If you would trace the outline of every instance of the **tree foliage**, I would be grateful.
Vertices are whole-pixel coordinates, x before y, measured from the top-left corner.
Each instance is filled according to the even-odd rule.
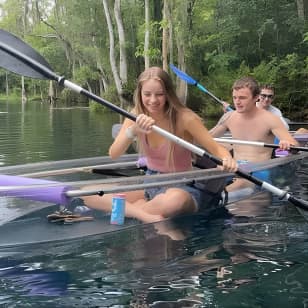
[[[169,60],[204,85],[217,96],[225,100],[231,101],[230,88],[235,79],[244,75],[252,75],[261,83],[274,83],[277,90],[276,105],[292,119],[300,118],[308,108],[307,102],[308,94],[308,56],[308,31],[307,24],[308,8],[307,1],[271,0],[165,0],[145,1],[141,0],[103,1],[109,6],[110,21],[114,31],[114,69],[111,65],[110,54],[110,37],[102,0],[22,0],[10,0],[1,4],[2,17],[0,21],[0,26],[25,40],[45,57],[55,71],[99,95],[112,99],[114,103],[120,104],[121,100],[130,101],[138,74],[144,69],[145,61],[151,65],[166,66]],[[220,106],[214,103],[203,93],[194,87],[189,86],[187,99],[189,105],[207,115],[221,112]],[[49,83],[26,79],[26,88],[31,95],[40,90],[42,98],[48,96]],[[123,71],[123,53],[127,64],[126,76],[120,74],[120,92],[114,78],[114,70]],[[18,92],[20,86],[19,77],[10,75],[8,80],[12,92]],[[57,87],[58,96],[70,101],[70,94]],[[4,84],[6,74],[1,70],[0,81]],[[186,89],[181,84],[182,97],[186,97]],[[146,23],[145,6],[149,14],[149,23]],[[123,23],[123,28],[120,32],[119,17]],[[149,38],[145,40],[146,29],[149,29]],[[117,3],[117,11],[112,10]],[[125,36],[125,42],[120,41]]]

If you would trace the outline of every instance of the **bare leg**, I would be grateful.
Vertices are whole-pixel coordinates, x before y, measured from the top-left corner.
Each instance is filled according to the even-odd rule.
[[[170,188],[165,193],[157,195],[156,197],[149,201],[144,200],[144,191],[134,191],[126,193],[126,197],[125,216],[135,218],[144,222],[155,222],[184,213],[192,213],[196,211],[196,207],[190,194],[183,190],[175,188]],[[88,207],[101,210],[107,212],[111,212],[112,202],[112,194],[107,194],[101,197],[96,195],[92,196],[86,196],[82,197],[85,203]],[[96,187],[91,186],[91,189],[95,189]]]
[[[147,202],[144,198],[144,192],[140,190],[141,191],[137,191],[125,192],[126,197],[125,216],[135,218],[144,222],[152,222],[159,221],[165,218],[160,215],[152,214],[148,213],[141,208]],[[81,197],[86,205],[90,208],[100,210],[105,212],[110,213],[112,209],[112,194],[108,194],[101,196],[95,195],[89,196],[85,196]],[[87,186],[82,189],[89,190],[100,190],[103,188],[100,186]]]
[[[160,194],[156,196],[151,200],[145,203],[142,207],[144,210],[150,214],[163,216],[165,218],[173,217],[177,215],[188,213],[194,213],[197,209],[191,196],[189,193],[181,189],[175,188],[170,188],[164,193]]]
[[[160,221],[164,219],[173,217],[181,214],[190,213],[194,213],[197,209],[195,204],[190,194],[182,189],[174,188],[170,188],[164,193],[159,194],[149,201],[144,200],[140,199],[132,204],[129,212],[132,216],[145,222],[155,222]]]

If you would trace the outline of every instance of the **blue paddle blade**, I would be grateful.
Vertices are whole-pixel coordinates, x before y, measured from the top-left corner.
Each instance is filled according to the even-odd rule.
[[[5,47],[8,46],[12,49],[20,51],[25,55],[33,59],[47,68],[51,70],[50,66],[43,57],[39,54],[31,47],[12,34],[0,28],[0,67],[17,74],[28,77],[33,78],[44,79],[48,79],[42,74],[38,71],[22,61],[15,57],[17,56],[12,55],[7,51]]]
[[[187,74],[180,70],[172,64],[170,64],[170,67],[175,74],[181,79],[185,81],[189,84],[193,85],[197,85],[198,82],[191,77],[187,75]]]

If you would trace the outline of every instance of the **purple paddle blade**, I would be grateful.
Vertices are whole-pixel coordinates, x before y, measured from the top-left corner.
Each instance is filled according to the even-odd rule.
[[[67,185],[60,183],[60,182],[29,178],[17,176],[4,175],[0,175],[0,196],[8,196],[28,199],[30,200],[47,202],[52,203],[62,204],[64,205],[68,203],[70,199],[66,196],[66,192],[72,188]]]

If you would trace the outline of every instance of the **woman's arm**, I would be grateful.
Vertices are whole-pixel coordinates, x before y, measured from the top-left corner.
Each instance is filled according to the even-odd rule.
[[[150,117],[143,114],[139,114],[136,119],[136,122],[126,118],[115,140],[109,149],[109,154],[113,160],[125,153],[129,146],[139,134],[148,134],[151,132],[151,128],[155,123],[154,119]]]
[[[129,119],[125,119],[121,128],[113,143],[112,144],[109,149],[109,154],[112,159],[115,159],[124,154],[130,145],[134,140],[136,136],[136,126],[135,122]]]

